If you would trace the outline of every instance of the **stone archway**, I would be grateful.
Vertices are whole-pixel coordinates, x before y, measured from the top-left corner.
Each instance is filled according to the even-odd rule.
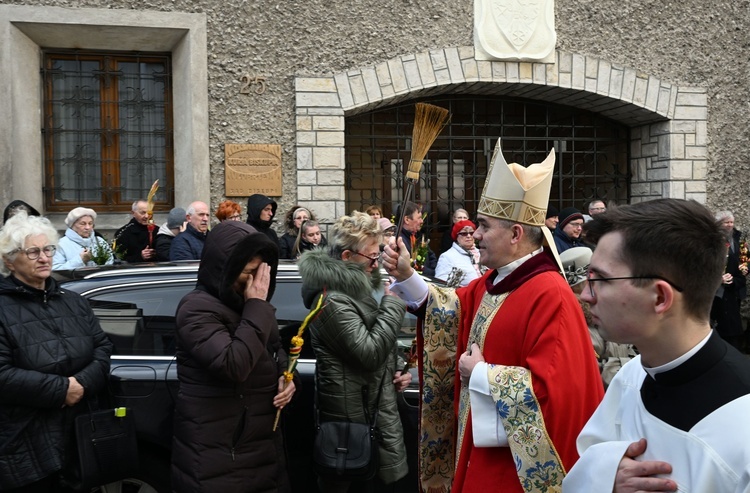
[[[475,60],[473,47],[453,47],[397,57],[376,65],[355,69],[328,77],[299,77],[295,79],[297,170],[298,202],[314,209],[323,222],[331,222],[345,212],[345,175],[344,142],[345,116],[412,99],[444,94],[501,95],[562,104],[594,112],[629,126],[631,130],[630,156],[632,202],[662,197],[694,199],[705,204],[707,164],[707,94],[704,88],[680,87],[651,76],[592,57],[558,51],[555,64]]]

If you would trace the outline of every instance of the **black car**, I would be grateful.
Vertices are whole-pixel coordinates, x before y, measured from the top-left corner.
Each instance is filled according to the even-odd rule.
[[[110,389],[114,405],[132,408],[135,417],[139,446],[139,474],[120,483],[101,487],[101,491],[161,493],[170,491],[170,451],[172,436],[172,420],[178,385],[175,354],[175,313],[180,300],[195,287],[199,263],[195,262],[108,266],[54,272],[64,289],[79,293],[89,301],[104,330],[115,345],[111,365]],[[311,464],[314,431],[314,378],[315,358],[307,337],[297,367],[303,382],[291,405],[286,407],[283,422],[291,481],[294,492],[312,492],[316,483]],[[275,293],[272,300],[285,349],[307,314],[301,298],[301,280],[295,263],[282,261],[278,268]],[[417,491],[416,465],[418,390],[416,370],[412,370],[412,384],[399,398],[399,409],[406,439],[410,473],[397,486],[397,491],[410,492]],[[399,344],[406,355],[410,351],[417,321],[409,314],[404,321]]]

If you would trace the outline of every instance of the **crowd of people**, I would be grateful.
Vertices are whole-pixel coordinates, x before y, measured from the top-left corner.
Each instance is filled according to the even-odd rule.
[[[377,475],[360,481],[320,474],[317,487],[323,492],[390,491],[408,474],[407,455],[396,400],[412,380],[396,342],[407,309],[421,319],[417,348],[421,393],[418,477],[423,490],[528,492],[534,491],[583,492],[678,491],[679,484],[692,491],[744,491],[750,488],[750,430],[742,418],[750,407],[750,362],[743,354],[741,303],[746,296],[748,248],[729,211],[714,213],[694,201],[667,199],[609,207],[601,199],[590,200],[585,211],[548,204],[555,153],[528,168],[505,161],[497,151],[476,213],[457,208],[436,254],[423,232],[424,211],[419,204],[406,201],[389,220],[377,204],[338,218],[325,233],[313,210],[296,204],[285,213],[281,237],[274,229],[278,203],[263,194],[251,195],[245,208],[230,199],[218,204],[213,229],[208,205],[200,200],[173,210],[157,228],[147,200],[134,202],[129,220],[108,243],[95,229],[96,211],[80,206],[67,213],[63,237],[31,205],[16,200],[6,208],[0,236],[0,388],[5,390],[0,398],[0,490],[15,492],[65,491],[73,418],[97,402],[107,383],[112,346],[83,297],[60,289],[50,272],[105,263],[200,260],[196,289],[182,299],[176,315],[176,363],[180,388],[175,405],[171,479],[173,491],[290,492],[282,432],[273,425],[277,413],[291,403],[299,386],[298,376],[288,373],[288,348],[282,347],[272,299],[279,259],[296,259],[302,281],[302,303],[314,313],[307,328],[316,358],[316,414],[319,419],[366,423],[375,415]],[[520,207],[499,206],[521,196]],[[404,208],[402,231],[394,224]],[[733,434],[720,433],[732,421]],[[428,282],[418,272],[443,282]]]

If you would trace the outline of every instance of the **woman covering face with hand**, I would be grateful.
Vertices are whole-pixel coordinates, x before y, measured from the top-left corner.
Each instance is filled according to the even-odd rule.
[[[180,390],[176,401],[172,461],[172,487],[174,491],[269,492],[286,491],[288,487],[281,429],[272,431],[276,412],[290,402],[296,387],[293,381],[284,387],[283,371],[287,369],[287,356],[282,348],[274,308],[269,302],[273,295],[279,250],[267,236],[239,221],[224,221],[214,228],[205,243],[196,289],[183,298],[177,310],[177,367]]]

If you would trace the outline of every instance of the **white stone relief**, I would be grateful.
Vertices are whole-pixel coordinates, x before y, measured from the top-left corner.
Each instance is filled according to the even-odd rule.
[[[556,39],[554,11],[554,0],[474,0],[474,34],[475,56],[476,60],[515,60],[554,63]]]

